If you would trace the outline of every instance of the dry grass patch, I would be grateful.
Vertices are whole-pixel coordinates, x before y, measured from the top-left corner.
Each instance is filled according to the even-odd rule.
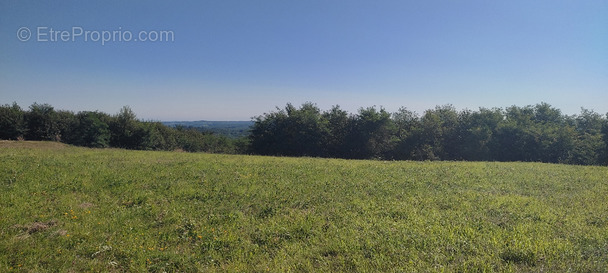
[[[78,207],[84,209],[90,208],[95,206],[94,204],[87,202],[83,202],[85,203],[81,203]]]

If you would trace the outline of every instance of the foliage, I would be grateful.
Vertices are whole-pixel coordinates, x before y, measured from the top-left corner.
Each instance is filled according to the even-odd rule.
[[[76,113],[61,110],[57,111],[48,104],[34,104],[30,106],[29,111],[22,110],[17,104],[0,106],[0,139],[52,140],[80,146],[99,148],[112,147],[128,149],[149,150],[174,150],[179,149],[194,152],[213,152],[230,153],[245,152],[247,143],[242,139],[235,139],[217,135],[179,128],[172,128],[164,125],[159,122],[144,122],[137,119],[135,113],[127,106],[123,107],[117,115],[110,115],[100,112],[83,111]]]
[[[111,135],[110,142],[111,146],[114,147],[132,149],[137,149],[141,140],[139,139],[141,136],[137,134],[140,129],[139,123],[134,112],[128,106],[124,106],[120,111],[109,124],[109,127],[112,133]]]
[[[317,106],[311,103],[304,103],[299,110],[289,103],[284,109],[280,109],[276,112],[257,117],[252,129],[251,148],[252,152],[270,155],[295,156],[320,156],[324,155],[324,138],[327,134],[327,123]]]
[[[375,161],[251,156],[106,149],[85,149],[52,142],[4,141],[0,143],[0,247],[0,271],[5,272],[605,272],[608,261],[608,219],[608,172],[605,167],[575,166],[536,163]]]
[[[368,108],[361,108],[352,123],[352,128],[349,132],[347,139],[350,146],[349,153],[351,158],[363,159],[368,158],[376,158],[380,159],[388,157],[391,152],[394,148],[394,142],[393,138],[396,128],[391,118],[391,114],[387,112],[382,108],[378,110],[373,106]]]
[[[361,108],[356,115],[352,115],[336,106],[324,113],[312,103],[306,103],[298,109],[289,103],[286,108],[257,117],[251,131],[249,152],[262,155],[311,156],[357,159],[439,160],[498,161],[520,161],[598,165],[606,165],[608,160],[607,118],[584,108],[579,115],[568,116],[544,102],[533,106],[486,109],[457,111],[452,105],[439,106],[426,112],[421,116],[404,108],[392,114],[375,107]]]
[[[53,107],[48,104],[39,104],[35,103],[30,106],[29,111],[24,112],[25,122],[25,138],[31,140],[57,140],[59,133],[56,121],[57,116]]]
[[[20,106],[15,103],[8,105],[8,104],[0,106],[0,139],[5,139],[16,140],[23,136],[25,130],[24,121],[24,113]]]
[[[73,129],[72,133],[74,137],[72,144],[89,147],[104,148],[109,146],[110,136],[109,126],[105,120],[109,120],[109,116],[98,112],[81,112],[76,115],[77,124]]]
[[[517,161],[596,165],[608,165],[608,117],[583,108],[580,114],[569,116],[545,103],[529,106],[458,111],[449,104],[425,111],[421,116],[403,107],[393,114],[380,107],[361,108],[356,114],[351,114],[335,106],[325,112],[309,101],[298,108],[290,104],[255,118],[248,136],[239,138],[212,133],[198,129],[180,126],[170,127],[158,122],[146,122],[138,120],[134,112],[127,106],[123,107],[117,115],[86,111],[75,113],[69,111],[55,110],[51,105],[34,103],[28,110],[22,110],[16,103],[0,106],[0,139],[52,140],[87,147],[111,147],[142,150],[181,150],[190,152],[243,153],[264,155],[321,157],[355,159],[497,161]]]

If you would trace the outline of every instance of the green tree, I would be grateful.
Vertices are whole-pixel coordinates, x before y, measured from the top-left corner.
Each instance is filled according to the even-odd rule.
[[[58,133],[57,134],[56,140],[67,143],[74,143],[73,139],[80,137],[74,132],[78,125],[78,119],[74,113],[70,111],[60,110],[56,111],[55,118],[55,127]]]
[[[116,147],[130,149],[138,149],[141,145],[142,138],[145,134],[140,126],[140,122],[137,119],[135,114],[129,106],[123,106],[118,114],[114,116],[109,124],[109,128],[111,132],[110,145]]]
[[[140,124],[139,129],[136,134],[132,134],[129,138],[133,138],[133,135],[137,135],[140,139],[138,149],[147,150],[173,150],[178,147],[177,142],[175,135],[175,130],[168,127],[159,122],[148,122]],[[132,140],[129,142],[133,143],[136,141]]]
[[[75,145],[98,148],[104,148],[109,147],[110,141],[110,131],[107,122],[109,116],[105,113],[84,111],[78,113],[76,116],[78,122],[73,132],[75,136],[73,140]]]
[[[51,105],[47,104],[41,104],[35,103],[30,106],[30,110],[25,114],[26,131],[25,133],[26,139],[33,140],[57,140],[59,132],[55,122],[56,120],[56,113],[54,109]]]
[[[520,107],[516,106],[512,106],[506,109],[504,121],[500,123],[492,140],[493,152],[493,158],[500,161],[540,161],[540,147],[539,142],[542,130],[537,125],[535,121],[535,112],[533,106]]]
[[[604,159],[604,152],[606,148],[606,144],[603,133],[603,129],[605,121],[599,113],[582,108],[580,114],[574,117],[574,125],[576,129],[576,136],[574,140],[574,144],[571,149],[569,163],[588,165],[598,165],[603,163]]]
[[[533,110],[534,114],[532,120],[538,123],[544,124],[548,123],[553,124],[560,124],[564,121],[563,116],[560,110],[551,106],[550,104],[543,102],[539,104],[535,105]]]
[[[277,108],[277,111],[263,114],[263,115],[255,117],[255,121],[251,130],[249,151],[254,154],[271,155],[282,155],[287,148],[285,137],[287,137],[285,133],[288,116],[285,110]],[[289,105],[286,107],[294,107]]]
[[[346,157],[349,153],[347,142],[347,138],[350,133],[354,120],[348,113],[336,105],[332,107],[329,111],[325,111],[322,118],[327,125],[327,129],[324,142],[324,154],[329,157],[340,158]]]
[[[418,138],[418,144],[413,153],[413,158],[420,160],[451,160],[457,158],[458,132],[458,114],[453,106],[449,105],[438,106],[433,110],[426,110],[421,119],[421,127]]]
[[[351,153],[349,157],[361,159],[378,158],[385,159],[390,158],[393,150],[397,143],[396,134],[396,128],[391,118],[391,114],[387,112],[383,107],[378,110],[374,107],[361,108],[353,123],[353,127],[348,138]]]
[[[395,125],[395,136],[397,143],[393,153],[393,158],[402,160],[407,159],[411,159],[413,158],[412,154],[415,148],[420,141],[421,123],[420,118],[416,113],[411,111],[404,107],[401,107],[397,112],[392,114],[392,118]]]
[[[602,138],[604,142],[604,149],[599,164],[604,165],[608,165],[608,112],[606,115],[606,119],[604,119],[602,129]]]
[[[467,111],[462,111],[459,115],[459,123],[458,132],[460,143],[457,149],[457,153],[461,159],[478,161],[485,160],[490,160],[492,157],[491,142],[499,125],[503,120],[504,115],[501,109],[490,109],[480,108],[479,112]]]
[[[327,129],[327,123],[317,106],[311,103],[305,103],[298,109],[291,104],[289,104],[283,109],[257,117],[251,131],[251,151],[254,153],[270,155],[295,156],[322,156],[324,153],[324,145],[323,140],[326,139]]]
[[[324,156],[325,145],[324,141],[328,133],[327,126],[327,120],[323,118],[323,116],[319,108],[314,103],[306,102],[298,110],[294,111],[288,112],[289,120],[289,127],[296,129],[293,137],[294,139],[291,147],[293,150],[292,154],[296,155],[313,156]]]
[[[23,136],[25,131],[24,122],[24,117],[25,113],[18,104],[15,102],[11,105],[8,104],[0,106],[0,139],[5,139],[16,140]]]

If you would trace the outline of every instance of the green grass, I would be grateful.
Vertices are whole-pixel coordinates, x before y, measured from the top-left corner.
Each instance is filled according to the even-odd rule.
[[[54,143],[0,142],[0,272],[195,272],[199,271],[218,272],[490,272],[498,271],[571,272],[606,272],[608,267],[608,168],[528,163],[436,162],[394,162],[201,154],[77,148]]]

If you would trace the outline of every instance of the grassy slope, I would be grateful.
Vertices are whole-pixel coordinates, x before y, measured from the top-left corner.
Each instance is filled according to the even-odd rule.
[[[53,143],[0,142],[0,271],[155,271],[259,271],[371,272],[412,271],[605,271],[608,265],[608,168],[524,163],[406,162],[391,162],[243,156],[89,149],[65,146]]]

